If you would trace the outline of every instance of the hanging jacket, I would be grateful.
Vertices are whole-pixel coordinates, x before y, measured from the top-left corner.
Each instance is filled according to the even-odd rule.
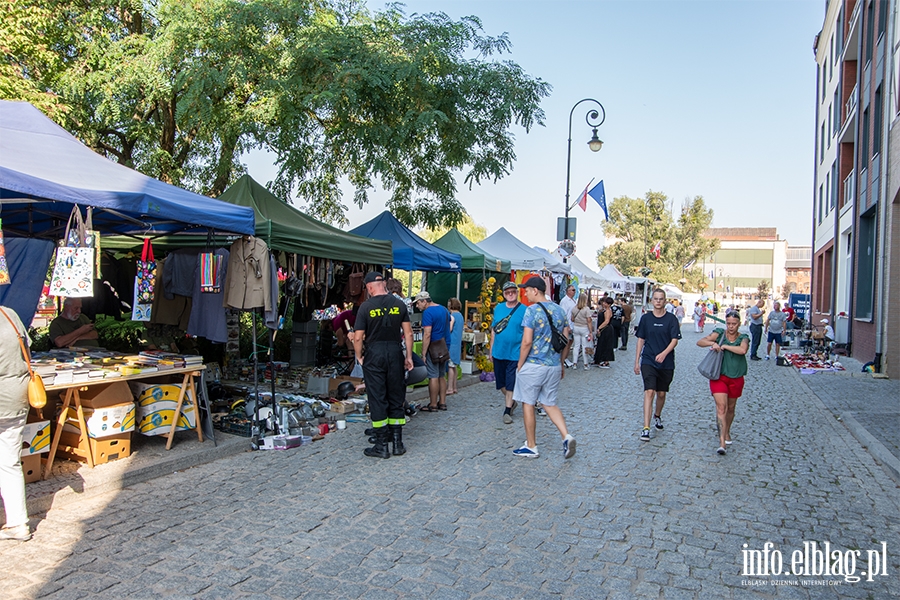
[[[223,306],[241,309],[249,309],[262,307],[266,310],[272,310],[271,291],[271,273],[268,248],[264,241],[252,236],[236,240],[231,246],[224,291]]]

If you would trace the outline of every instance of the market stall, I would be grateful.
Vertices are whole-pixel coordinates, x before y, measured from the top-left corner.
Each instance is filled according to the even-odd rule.
[[[508,259],[512,270],[511,279],[517,283],[521,283],[532,273],[545,277],[548,285],[548,297],[557,298],[559,294],[553,292],[568,282],[568,278],[571,274],[571,268],[563,262],[555,258],[545,251],[534,249],[523,242],[502,227],[495,232],[477,244],[479,248],[494,255]],[[524,302],[524,296],[519,296]]]
[[[578,285],[579,289],[601,289],[606,285],[606,281],[603,279],[594,271],[584,263],[575,255],[566,256],[564,262],[568,264],[573,274],[578,277]],[[551,255],[558,260],[563,261],[563,257],[557,248]]]
[[[508,260],[502,259],[484,251],[453,227],[439,239],[434,242],[434,246],[461,256],[461,272],[456,275],[449,273],[427,273],[425,286],[436,303],[444,305],[450,297],[457,297],[465,306],[465,302],[477,302],[482,290],[483,281],[490,277],[494,277],[498,285],[502,285],[508,279],[511,268]]]
[[[383,263],[387,266],[408,271],[445,272],[458,273],[461,268],[462,258],[458,253],[446,251],[427,242],[401,223],[389,211],[385,211],[377,217],[351,230],[350,233],[377,240],[386,240],[392,243],[392,261]]]
[[[139,239],[158,233],[177,233],[200,228],[206,236],[222,232],[248,236],[254,232],[253,210],[224,203],[161,182],[101,157],[27,103],[0,101],[0,202],[3,234],[9,248],[25,247],[18,259],[13,254],[8,285],[0,286],[1,302],[20,302],[23,320],[28,322],[36,309],[55,244],[62,238],[49,289],[54,296],[92,298],[98,287],[106,284],[101,271],[103,237],[112,233]],[[126,377],[160,376],[164,370],[181,373],[171,363],[158,368],[111,353],[104,358],[116,361],[102,366],[91,362],[96,359],[82,349],[33,356],[36,371],[47,381],[50,390],[71,390],[64,394],[78,418],[69,419],[69,406],[60,412],[54,450],[65,426],[76,437],[72,444],[76,455],[90,464],[96,463],[91,446],[110,431],[89,431],[78,389],[94,387],[102,393]],[[178,355],[187,379],[181,378],[179,405],[187,394],[195,411],[194,429],[201,438],[195,377],[203,371],[202,358]],[[138,292],[135,261],[141,261],[149,270],[143,281],[153,282],[153,257],[127,258],[132,268],[131,279],[119,287],[122,298],[137,302]],[[52,393],[44,410],[55,418]],[[86,284],[70,288],[64,280]],[[164,417],[158,414],[149,418],[155,423]],[[130,399],[121,405],[135,405]],[[130,430],[118,432],[130,436]],[[86,217],[87,228],[80,222]]]

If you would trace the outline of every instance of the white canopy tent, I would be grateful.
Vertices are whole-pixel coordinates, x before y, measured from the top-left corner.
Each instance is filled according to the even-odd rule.
[[[666,292],[667,298],[682,300],[683,296],[683,293],[680,288],[679,288],[673,284],[666,283],[659,286]]]
[[[499,258],[509,260],[511,268],[515,270],[531,270],[538,271],[543,269],[554,273],[571,274],[571,269],[561,261],[554,258],[548,253],[535,250],[514,236],[502,227],[488,237],[476,244],[482,250]]]
[[[579,277],[579,289],[600,288],[606,287],[606,282],[594,271],[575,256],[573,255],[566,258],[567,263],[573,273]],[[557,249],[550,255],[561,262],[563,258]]]
[[[608,264],[599,271],[599,276],[607,282],[609,290],[615,293],[634,293],[636,289],[636,284],[629,278],[624,275],[612,264]]]

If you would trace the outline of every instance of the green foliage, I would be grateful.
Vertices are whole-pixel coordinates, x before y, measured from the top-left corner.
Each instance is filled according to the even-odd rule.
[[[405,225],[450,226],[462,221],[465,211],[456,199],[455,172],[462,172],[467,185],[496,180],[510,172],[515,158],[513,124],[528,130],[544,121],[540,101],[549,94],[550,85],[525,73],[516,63],[496,59],[511,49],[507,36],[487,36],[476,16],[454,20],[442,13],[406,16],[396,4],[373,14],[362,3],[337,0],[161,0],[147,3],[140,0],[3,0],[11,15],[0,22],[0,94],[6,98],[32,101],[101,154],[157,178],[215,197],[246,170],[239,157],[253,148],[264,148],[275,154],[279,175],[268,187],[286,200],[297,193],[311,215],[336,224],[347,222],[339,184],[346,178],[356,189],[353,202],[362,206],[377,183],[392,194],[387,206]]]
[[[117,352],[132,353],[139,351],[142,346],[142,339],[144,332],[144,323],[129,320],[117,321],[111,317],[99,316],[95,322],[95,327],[98,333],[98,342],[101,347]]]
[[[678,283],[683,278],[688,281],[682,287],[686,290],[697,290],[704,279],[700,266],[703,257],[708,256],[719,247],[718,239],[705,239],[702,234],[712,223],[713,211],[707,208],[701,196],[685,200],[676,220],[673,215],[668,197],[663,193],[648,191],[643,199],[624,197],[615,198],[608,206],[610,220],[603,225],[606,237],[615,241],[600,252],[597,257],[598,265],[614,264],[626,275],[640,275],[644,266],[650,269],[650,277],[661,283]],[[651,251],[658,241],[661,249],[660,259],[656,259]],[[693,260],[697,262],[690,268],[684,271],[683,266]]]
[[[488,234],[487,228],[475,222],[470,215],[465,214],[461,222],[454,226],[459,232],[473,243],[477,243],[485,239]],[[428,242],[432,243],[445,235],[452,228],[447,226],[441,226],[424,229],[416,233]]]
[[[765,299],[769,297],[769,293],[771,288],[769,280],[763,279],[758,284],[758,290],[757,288],[759,298]]]
[[[30,328],[28,332],[31,339],[30,352],[45,352],[51,350],[51,343],[49,335],[49,326],[37,328]]]

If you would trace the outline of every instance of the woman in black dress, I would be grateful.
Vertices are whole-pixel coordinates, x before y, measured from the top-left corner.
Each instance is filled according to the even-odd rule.
[[[610,368],[609,362],[616,360],[614,352],[617,341],[613,332],[612,321],[612,309],[613,299],[610,297],[605,297],[600,304],[600,311],[598,312],[597,331],[596,337],[597,341],[595,350],[594,361],[600,368]]]

